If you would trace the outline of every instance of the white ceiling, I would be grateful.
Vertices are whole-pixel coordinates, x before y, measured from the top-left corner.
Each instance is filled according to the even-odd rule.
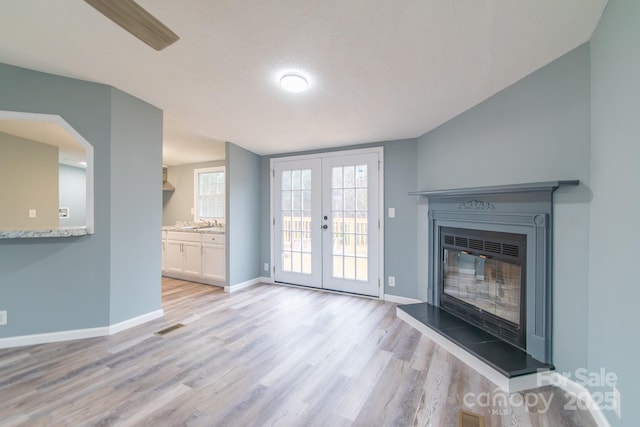
[[[201,147],[228,140],[260,155],[420,136],[494,94],[588,40],[601,15],[607,0],[281,0],[259,1],[218,0],[139,0],[140,4],[166,24],[182,38],[160,53],[148,47],[80,0],[19,0],[2,2],[0,17],[0,62],[112,85],[165,110],[165,164],[206,160],[214,154],[196,154]],[[276,83],[284,71],[300,70],[310,81],[310,90],[301,94],[284,93]]]

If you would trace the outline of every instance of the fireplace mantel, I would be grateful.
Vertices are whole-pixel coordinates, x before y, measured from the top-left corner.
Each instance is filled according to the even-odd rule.
[[[477,187],[416,191],[408,194],[428,200],[424,233],[424,256],[427,280],[426,301],[418,307],[398,307],[398,316],[428,336],[474,368],[487,378],[507,391],[517,391],[534,386],[537,369],[553,369],[552,332],[553,291],[553,241],[554,193],[561,187],[574,187],[581,184],[578,180],[551,181]],[[460,336],[469,335],[466,328],[450,327],[451,307],[441,306],[440,286],[442,279],[443,240],[440,232],[448,229],[468,230],[472,234],[480,232],[496,234],[509,233],[523,237],[526,250],[523,259],[523,310],[520,323],[524,328],[524,346],[514,346],[501,338],[495,331],[488,333],[488,325],[483,323],[476,330],[487,334],[488,338],[479,335],[477,340],[460,340]],[[494,345],[509,347],[514,352],[494,351],[489,348]],[[453,317],[475,328],[470,321],[459,313]],[[469,242],[469,247],[480,251],[477,241]]]
[[[413,195],[431,197],[456,197],[480,195],[489,195],[515,193],[542,192],[553,192],[561,186],[575,186],[579,185],[579,180],[560,180],[556,181],[551,181],[531,183],[525,183],[506,185],[501,185],[476,187],[449,189],[435,190],[428,190],[411,192],[408,194]]]
[[[409,194],[428,198],[427,226],[425,238],[427,243],[427,303],[435,307],[441,308],[439,291],[441,272],[440,260],[443,256],[440,239],[440,230],[446,227],[496,233],[510,233],[525,236],[526,248],[524,291],[526,296],[524,310],[525,345],[524,349],[528,355],[545,364],[553,364],[552,350],[553,264],[553,230],[554,192],[561,187],[575,187],[581,183],[577,180],[557,180],[506,185],[418,191]]]

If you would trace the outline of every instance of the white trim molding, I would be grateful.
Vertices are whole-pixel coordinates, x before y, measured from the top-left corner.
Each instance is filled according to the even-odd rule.
[[[228,293],[233,292],[253,286],[260,283],[264,283],[265,278],[259,277],[257,278],[251,279],[247,281],[231,285],[226,285],[224,288],[224,292]],[[268,280],[270,279],[265,279]]]
[[[272,277],[264,277],[264,276],[259,278],[261,283],[268,284],[275,284],[275,283]]]
[[[110,325],[108,328],[108,335],[112,335],[117,333],[148,322],[163,317],[164,313],[163,308],[155,311],[123,321],[115,324]]]
[[[130,319],[108,326],[54,332],[19,336],[14,337],[0,338],[0,349],[58,342],[99,337],[112,335],[159,318],[163,317],[164,313],[162,309],[155,311]]]
[[[611,427],[602,410],[592,394],[584,385],[580,384],[565,376],[557,372],[553,372],[543,378],[541,385],[552,385],[560,388],[583,402],[582,407],[588,408],[592,416],[598,427]]]
[[[212,279],[204,277],[186,273],[175,272],[171,272],[164,270],[166,271],[162,271],[162,276],[164,277],[181,280],[213,286],[220,287],[225,287],[224,281],[221,281],[217,279]]]
[[[55,123],[64,129],[85,151],[85,159],[86,163],[85,170],[86,181],[85,216],[85,220],[86,234],[94,234],[94,147],[70,124],[61,115],[10,111],[0,110],[0,119],[7,120],[20,120],[42,122]],[[49,237],[59,237],[54,234]]]
[[[62,331],[47,333],[27,335],[4,338],[0,339],[0,348],[8,348],[34,345],[57,342],[106,336],[109,335],[109,326],[105,326],[101,327]]]
[[[193,170],[194,178],[194,193],[193,200],[194,206],[193,221],[198,222],[202,220],[199,214],[200,195],[199,176],[200,174],[211,173],[223,173],[225,184],[227,181],[226,170],[226,166],[215,166],[213,167],[201,168],[197,168]],[[226,222],[226,199],[224,196],[222,199],[222,209],[225,214],[222,218],[222,222]],[[214,218],[205,218],[205,220],[218,219],[221,217],[212,217]],[[226,192],[226,183],[225,185],[225,194]]]
[[[262,282],[266,284],[271,284],[277,286],[282,286],[313,291],[328,293],[350,297],[364,298],[374,300],[383,301],[383,299],[377,296],[365,295],[333,290],[329,289],[319,288],[301,285],[293,284],[282,282],[276,282],[271,280]]]
[[[399,296],[388,294],[384,294],[382,299],[387,302],[399,304],[409,304],[420,303],[424,301],[422,301],[418,299]]]

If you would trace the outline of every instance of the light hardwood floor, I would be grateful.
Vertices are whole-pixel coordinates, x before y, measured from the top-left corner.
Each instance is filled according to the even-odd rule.
[[[511,400],[515,405],[501,404],[505,395],[468,367],[395,317],[395,305],[374,300],[274,285],[260,285],[228,295],[218,288],[172,279],[163,279],[163,318],[109,337],[0,350],[0,425],[57,426],[110,425],[293,426],[457,426],[457,411],[462,408],[486,415],[486,426],[596,426],[588,413],[562,409],[568,401],[561,390],[549,387]],[[153,333],[179,322],[186,325],[161,337]],[[541,396],[552,397],[550,409],[545,412]],[[485,405],[487,396],[497,399],[494,407]],[[522,398],[527,398],[530,406],[518,404]]]

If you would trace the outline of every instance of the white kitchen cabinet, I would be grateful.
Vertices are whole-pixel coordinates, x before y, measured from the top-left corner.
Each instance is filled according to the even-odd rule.
[[[224,286],[226,277],[226,261],[225,238],[224,234],[219,234],[192,232],[166,231],[166,238],[163,242],[163,275],[170,277],[198,282],[220,286]]]
[[[182,241],[166,240],[166,271],[169,273],[179,273],[183,272],[184,261],[183,260]]]
[[[225,236],[217,234],[202,234],[202,275],[204,279],[224,283],[226,274],[225,245]]]
[[[198,276],[202,276],[202,247],[201,243],[189,242],[183,242],[183,269],[184,273],[191,275]]]
[[[165,272],[167,268],[166,266],[167,262],[167,250],[166,245],[167,247],[166,238],[166,231],[162,231],[162,264],[161,266],[162,272]]]
[[[198,277],[202,275],[201,239],[199,233],[175,232],[167,232],[166,249],[166,272],[170,274],[177,274]]]

